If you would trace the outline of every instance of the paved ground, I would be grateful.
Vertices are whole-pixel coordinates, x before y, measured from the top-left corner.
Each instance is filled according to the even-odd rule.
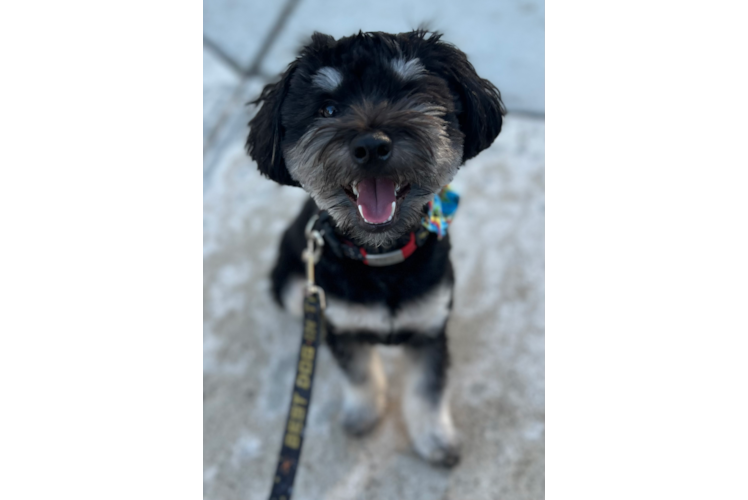
[[[495,83],[502,92],[505,102],[511,110],[544,114],[544,4],[542,0],[515,0],[500,2],[492,0],[381,0],[364,4],[342,0],[301,0],[269,1],[205,0],[204,4],[204,33],[211,46],[224,54],[239,71],[274,77],[296,56],[296,48],[315,30],[337,37],[351,35],[359,30],[370,31],[401,32],[412,29],[423,23],[444,33],[445,39],[455,44],[468,54],[479,74]]]
[[[450,375],[455,423],[463,434],[463,460],[453,471],[432,467],[418,459],[410,449],[399,407],[401,359],[397,349],[382,348],[390,381],[389,410],[382,424],[371,435],[358,440],[345,435],[339,424],[341,376],[326,349],[322,350],[302,462],[293,499],[541,499],[544,494],[544,233],[543,4],[536,1],[497,6],[492,2],[460,3],[460,15],[448,2],[380,3],[370,12],[346,12],[342,0],[249,3],[205,0],[204,107],[204,497],[217,500],[266,498],[287,408],[300,325],[271,303],[267,278],[281,233],[306,197],[300,189],[279,186],[260,177],[242,147],[251,110],[243,106],[289,60],[296,42],[312,28],[342,36],[359,28],[399,31],[412,27],[411,18],[453,19],[451,39],[469,53],[480,73],[496,81],[510,110],[504,131],[493,146],[463,168],[454,184],[464,197],[451,230],[457,285],[454,314],[448,328],[452,339],[453,365]]]

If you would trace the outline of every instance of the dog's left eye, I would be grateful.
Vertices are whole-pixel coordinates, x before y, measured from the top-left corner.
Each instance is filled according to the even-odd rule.
[[[331,117],[336,116],[338,112],[337,108],[333,105],[327,105],[320,110],[320,115],[324,117]]]

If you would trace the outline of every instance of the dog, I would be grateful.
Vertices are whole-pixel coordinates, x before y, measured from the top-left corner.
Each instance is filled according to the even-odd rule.
[[[324,236],[323,254],[316,267],[316,282],[326,293],[327,344],[346,378],[342,422],[348,432],[359,435],[371,430],[384,414],[386,403],[386,378],[375,344],[402,344],[409,362],[403,393],[403,417],[416,453],[431,463],[452,466],[460,459],[460,442],[452,420],[446,387],[449,358],[446,327],[452,307],[454,280],[449,237],[443,230],[447,221],[437,222],[436,232],[427,228],[436,200],[464,163],[489,147],[500,132],[505,111],[498,88],[478,75],[466,55],[435,32],[419,30],[398,34],[368,32],[338,39],[316,32],[276,83],[266,85],[255,103],[261,106],[250,122],[246,148],[262,175],[280,184],[301,187],[311,196],[299,215],[282,236],[278,259],[271,276],[274,297],[279,304],[300,314],[305,282],[301,254],[306,245],[305,228],[311,219]]]

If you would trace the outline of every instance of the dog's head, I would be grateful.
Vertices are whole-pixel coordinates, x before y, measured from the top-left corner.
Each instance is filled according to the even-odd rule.
[[[328,211],[340,229],[360,244],[385,247],[418,225],[425,205],[438,191],[452,180],[460,165],[489,146],[500,132],[504,110],[498,89],[488,81],[479,77],[463,52],[440,40],[440,35],[418,30],[404,34],[362,33],[336,41],[330,36],[316,33],[297,59],[291,63],[279,82],[267,85],[256,102],[263,105],[250,123],[247,149],[263,175],[282,184],[300,186],[310,193],[319,207]]]

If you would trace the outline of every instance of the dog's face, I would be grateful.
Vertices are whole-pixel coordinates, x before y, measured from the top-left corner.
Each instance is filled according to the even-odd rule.
[[[440,36],[416,31],[402,34],[362,33],[335,41],[332,37],[316,33],[297,59],[290,64],[280,82],[266,86],[257,102],[262,102],[262,107],[250,123],[247,149],[264,175],[282,184],[302,186],[322,209],[328,211],[338,227],[358,243],[369,246],[387,246],[419,225],[426,203],[443,187],[451,181],[460,165],[489,146],[500,132],[504,110],[498,90],[489,82],[480,78],[463,53],[440,40]]]

